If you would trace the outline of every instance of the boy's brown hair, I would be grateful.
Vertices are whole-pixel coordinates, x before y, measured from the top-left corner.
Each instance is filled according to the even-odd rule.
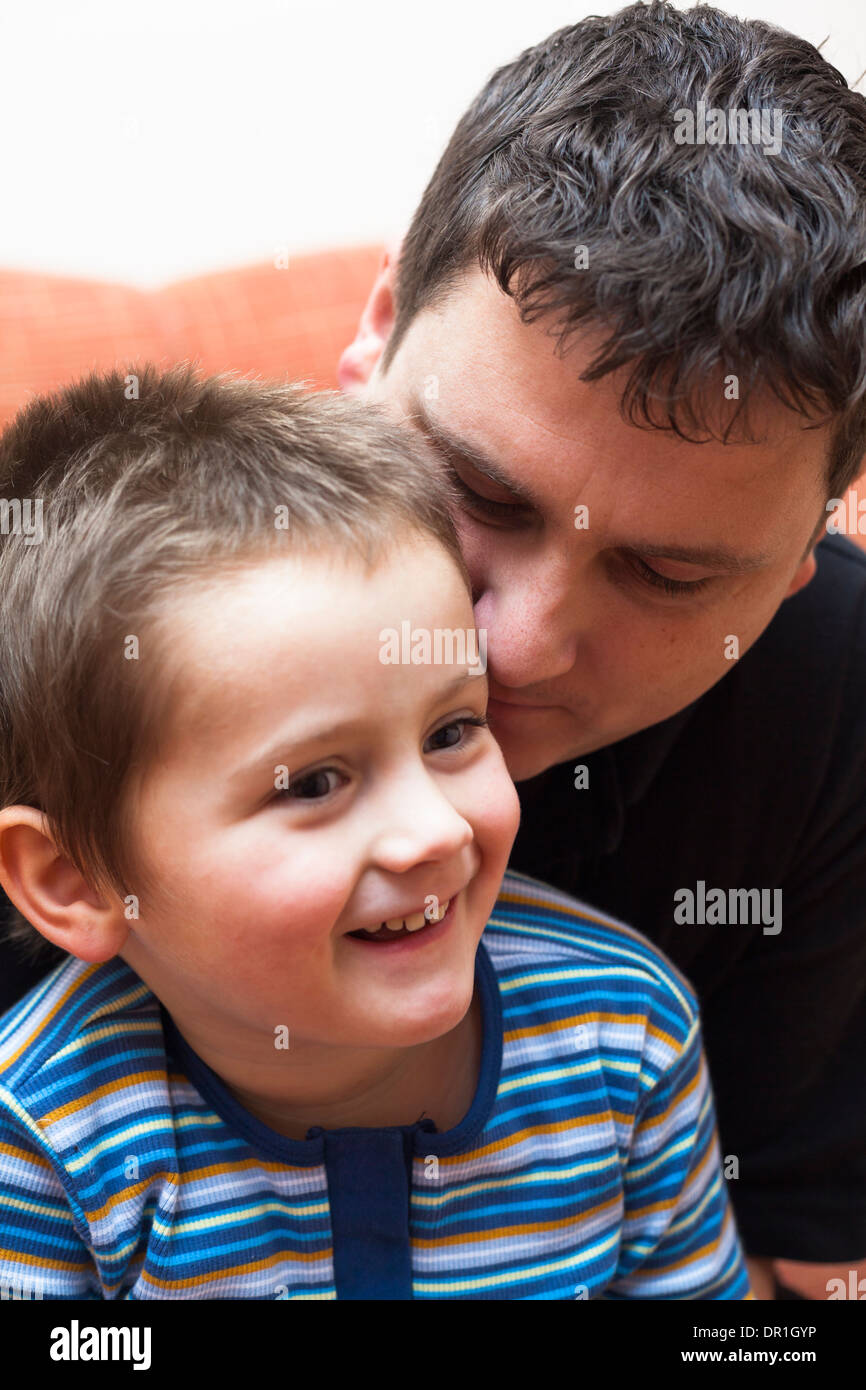
[[[0,496],[18,505],[5,510],[0,545],[0,807],[25,803],[45,813],[57,846],[93,886],[126,895],[135,867],[127,793],[133,771],[156,757],[170,690],[160,676],[160,612],[182,583],[206,583],[209,575],[275,555],[335,549],[357,557],[368,568],[400,538],[431,536],[446,549],[469,586],[450,512],[455,500],[436,458],[421,439],[374,408],[335,394],[312,395],[295,385],[265,384],[231,374],[203,379],[187,363],[164,371],[147,363],[85,378],[53,394],[32,400],[0,435]],[[58,953],[16,912],[10,935],[34,952]],[[26,502],[31,518],[38,501],[41,509],[41,538],[14,524]],[[124,659],[137,643],[149,660]]]

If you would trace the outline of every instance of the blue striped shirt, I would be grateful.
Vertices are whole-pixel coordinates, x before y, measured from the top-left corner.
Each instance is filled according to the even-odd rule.
[[[694,992],[672,964],[638,932],[522,874],[508,873],[478,949],[475,970],[483,1017],[482,1060],[473,1104],[456,1128],[440,1133],[431,1118],[398,1128],[310,1129],[305,1140],[288,1139],[249,1114],[185,1041],[148,986],[119,959],[94,966],[70,957],[0,1020],[0,1287],[47,1299],[748,1299],[752,1297],[719,1153],[714,1106]]]

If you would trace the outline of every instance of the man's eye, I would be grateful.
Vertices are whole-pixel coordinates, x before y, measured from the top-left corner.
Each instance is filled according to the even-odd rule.
[[[449,465],[448,470],[451,478],[467,507],[475,512],[492,517],[504,518],[512,518],[518,515],[525,514],[526,510],[525,506],[521,504],[500,502],[487,498],[476,492],[469,486],[453,466]]]
[[[323,768],[295,777],[289,777],[289,786],[279,792],[280,799],[317,800],[329,795],[339,785],[343,775],[335,768]]]
[[[633,560],[641,580],[672,595],[680,595],[698,592],[711,582],[709,576],[693,581],[683,581],[672,579],[655,571],[636,555]]]

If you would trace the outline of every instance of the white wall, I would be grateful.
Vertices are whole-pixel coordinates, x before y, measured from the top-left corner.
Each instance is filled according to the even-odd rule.
[[[455,121],[491,70],[556,28],[592,12],[615,12],[620,2],[576,4],[552,0],[366,0],[231,0],[1,0],[0,31],[0,266],[36,268],[150,285],[188,274],[303,249],[381,239],[402,232]],[[801,0],[748,0],[735,6],[738,15],[767,18],[817,43],[831,35],[823,51],[852,82],[866,65],[866,23],[858,16],[863,0],[831,0],[818,7]]]

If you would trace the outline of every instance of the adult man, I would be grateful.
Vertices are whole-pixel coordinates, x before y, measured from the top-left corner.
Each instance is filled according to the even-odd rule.
[[[820,1298],[866,1254],[866,982],[866,557],[845,538],[826,536],[827,504],[859,476],[866,451],[866,347],[862,334],[866,253],[866,104],[809,44],[757,22],[743,23],[709,8],[680,13],[654,2],[566,28],[495,74],[458,124],[396,257],[387,255],[339,374],[343,390],[363,393],[422,430],[443,454],[465,499],[457,521],[488,646],[491,722],[521,792],[523,823],[512,862],[635,924],[661,945],[699,989],[726,1170],[758,1297],[773,1297],[772,1265],[808,1296]],[[770,109],[783,132],[771,149],[747,113]],[[710,140],[706,108],[731,110],[722,139]],[[700,101],[705,140],[682,135]],[[782,890],[773,919],[753,907]]]
[[[823,537],[827,506],[863,468],[866,105],[808,43],[707,9],[681,14],[654,3],[563,30],[494,76],[460,123],[404,240],[398,283],[387,257],[340,373],[343,389],[365,393],[424,430],[449,458],[467,500],[458,521],[488,642],[492,721],[525,807],[513,863],[640,927],[679,964],[700,992],[727,1171],[758,1294],[772,1297],[771,1260],[796,1260],[815,1271],[801,1286],[818,1298],[866,1254],[866,1109],[861,1061],[866,1034],[866,727],[866,558],[843,537]],[[655,422],[664,422],[668,391],[688,434],[688,407],[729,440],[697,443],[620,418],[621,395],[632,369]],[[681,910],[682,898],[782,889],[782,923]],[[3,996],[10,1003],[42,972],[4,962]],[[795,401],[830,413],[820,425],[777,400],[774,384]],[[614,372],[586,372],[609,339]],[[738,430],[750,376],[753,436]],[[732,108],[748,115],[719,126],[706,113]],[[690,133],[682,111],[704,112]],[[558,324],[578,330],[560,342]]]

